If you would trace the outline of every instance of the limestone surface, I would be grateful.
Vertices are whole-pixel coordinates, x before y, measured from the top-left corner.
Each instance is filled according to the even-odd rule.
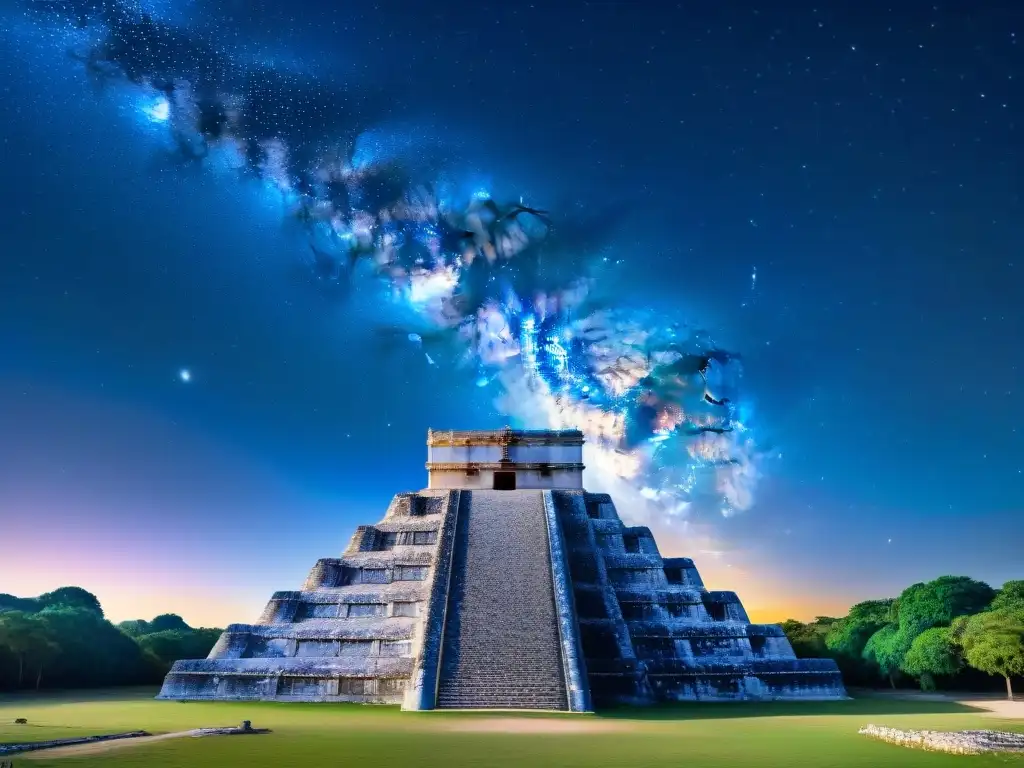
[[[578,487],[480,490],[476,474],[464,486],[397,494],[381,522],[358,527],[341,557],[320,559],[300,590],[275,593],[257,623],[229,625],[207,659],[177,661],[166,678],[159,698],[399,703],[412,711],[442,707],[588,710],[596,706],[686,700],[836,699],[847,695],[834,660],[797,660],[780,626],[752,624],[735,592],[706,590],[692,559],[662,557],[649,528],[624,526],[609,495],[587,493]],[[512,447],[569,439],[563,434],[505,432],[481,434],[481,446],[499,450],[498,467],[514,466]],[[451,433],[446,442],[472,442],[474,433]]]
[[[732,592],[706,590],[693,561],[687,558],[662,558],[649,528],[624,526],[609,496],[572,490],[551,491],[551,502],[557,511],[575,597],[575,612],[593,705],[646,704],[660,701],[707,700],[838,699],[847,696],[835,661],[797,659],[780,626],[751,624],[738,597]]]
[[[458,491],[427,492],[397,495],[392,501],[383,520],[375,526],[359,526],[342,557],[321,559],[313,568],[301,591],[275,593],[256,624],[233,624],[227,628],[207,659],[176,661],[166,679],[158,698],[184,700],[216,699],[221,700],[344,701],[372,703],[402,703],[423,641],[423,630],[440,558],[445,582],[451,549],[441,550],[441,534],[446,522],[455,523]]]
[[[567,699],[542,496],[538,491],[492,491],[466,491],[471,500],[460,514],[437,701],[438,708],[520,708],[566,710]]]
[[[990,752],[1024,752],[1024,733],[1003,732],[988,730],[980,730],[953,732],[903,730],[870,724],[858,730],[860,734],[906,747],[960,754],[980,754]]]

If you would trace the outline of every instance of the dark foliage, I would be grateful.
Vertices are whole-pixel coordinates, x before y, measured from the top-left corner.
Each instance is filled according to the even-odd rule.
[[[1024,620],[1024,581],[1009,581],[997,592],[985,583],[961,576],[943,576],[928,582],[917,583],[904,590],[898,598],[866,601],[853,606],[847,616],[837,619],[821,617],[810,623],[789,620],[781,624],[798,658],[827,657],[836,661],[848,686],[870,687],[912,685],[928,689],[975,690],[992,688],[999,681],[982,673],[990,671],[979,660],[971,662],[958,638],[958,627],[984,626],[988,616],[995,611],[1013,617],[1018,624]],[[1008,620],[998,626],[1018,626]]]
[[[0,689],[37,688],[69,688],[158,683],[174,661],[181,658],[201,658],[207,655],[219,636],[220,629],[192,629],[176,614],[163,614],[149,621],[135,620],[116,626],[105,619],[98,599],[86,590],[76,587],[64,587],[34,598],[20,598],[10,595],[0,595]]]
[[[782,623],[782,627],[790,641],[794,651],[798,658],[826,658],[831,656],[826,644],[826,638],[834,625],[839,619],[828,617],[817,617],[813,622],[805,623],[790,619]]]

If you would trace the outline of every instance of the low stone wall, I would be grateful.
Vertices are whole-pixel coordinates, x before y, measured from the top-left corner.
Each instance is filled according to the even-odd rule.
[[[1017,733],[986,730],[952,732],[930,731],[908,731],[870,724],[858,730],[860,734],[870,736],[877,739],[907,747],[958,754],[979,754],[991,752],[1024,752],[1024,733]]]

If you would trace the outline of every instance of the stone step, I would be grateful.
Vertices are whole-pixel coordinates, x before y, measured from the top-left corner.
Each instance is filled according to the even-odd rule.
[[[562,682],[561,675],[533,675],[526,677],[519,675],[510,675],[488,674],[475,671],[472,678],[462,678],[451,682],[451,684],[489,684],[500,683],[517,684],[526,686],[535,685],[542,680],[544,683],[557,682]]]
[[[502,709],[545,710],[565,711],[564,703],[557,701],[524,702],[516,699],[500,700],[490,700],[469,699],[448,701],[437,705],[437,709],[483,709],[487,708]]]
[[[517,675],[527,675],[551,673],[560,676],[562,671],[560,667],[548,665],[517,665],[507,664],[500,667],[501,672],[495,672],[496,674]],[[494,656],[482,655],[476,655],[468,658],[460,658],[457,663],[451,664],[452,669],[471,667],[478,667],[483,664],[487,668],[491,668],[494,660]],[[540,653],[545,651],[539,648],[535,653]]]
[[[437,699],[437,707],[484,708],[567,709],[567,702],[543,500],[540,491],[464,491],[459,515]]]
[[[503,678],[481,679],[472,678],[470,679],[451,683],[451,688],[478,688],[487,689],[497,687],[548,689],[553,685],[561,682],[554,678],[532,679],[528,681],[523,681],[512,678]]]
[[[559,696],[543,693],[539,691],[526,691],[511,689],[506,690],[494,691],[450,691],[443,694],[439,700],[454,698],[472,698],[487,699],[510,698],[520,698],[524,701],[529,701],[541,699],[548,700],[560,700]]]
[[[521,705],[515,702],[503,702],[495,703],[471,701],[472,702],[455,702],[439,707],[439,709],[482,709],[505,710],[542,711],[562,711],[566,708],[562,705],[553,705],[539,704],[532,706],[527,706]]]
[[[507,674],[485,673],[477,666],[470,665],[458,668],[454,668],[454,672],[472,672],[472,679],[488,682],[493,681],[511,681],[522,680],[528,683],[539,680],[552,681],[563,681],[560,669],[546,672],[531,670],[511,671]],[[465,675],[459,675],[456,679],[465,679]]]
[[[447,689],[446,692],[473,693],[488,694],[495,691],[512,691],[531,692],[541,695],[549,695],[553,689],[551,685],[520,686],[511,683],[504,685],[465,685],[453,686]]]
[[[449,708],[466,708],[489,707],[536,709],[542,709],[565,710],[564,702],[557,698],[547,699],[526,699],[515,696],[508,697],[448,697],[438,701],[436,706],[440,709]]]

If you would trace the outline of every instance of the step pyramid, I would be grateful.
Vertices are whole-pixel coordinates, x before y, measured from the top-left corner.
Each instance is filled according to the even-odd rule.
[[[501,432],[431,433],[430,489],[395,496],[380,523],[358,527],[342,557],[318,560],[301,590],[275,593],[256,624],[230,624],[206,659],[176,661],[166,678],[158,698],[181,700],[341,701],[400,704],[411,710],[443,708],[587,711],[598,706],[686,700],[837,699],[846,695],[835,661],[797,659],[780,626],[751,624],[736,593],[707,590],[690,558],[662,558],[650,529],[623,525],[610,496],[583,491],[580,432]]]

